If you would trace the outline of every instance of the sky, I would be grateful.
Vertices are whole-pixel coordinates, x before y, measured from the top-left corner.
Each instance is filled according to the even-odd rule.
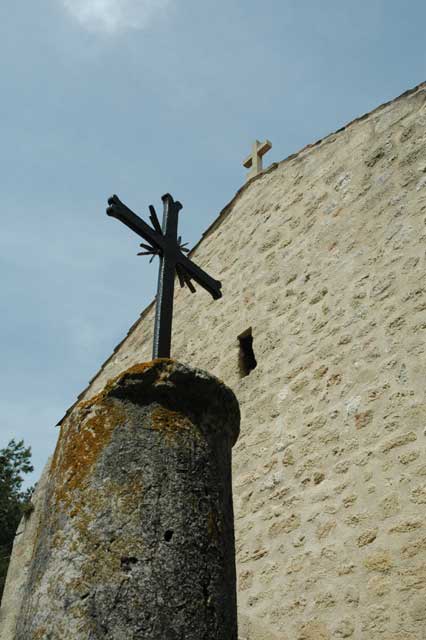
[[[145,219],[151,203],[161,212],[161,195],[168,192],[183,203],[179,226],[184,240],[192,246],[244,182],[246,170],[241,165],[255,139],[270,139],[274,147],[265,158],[266,164],[277,162],[426,79],[426,50],[423,43],[426,6],[423,0],[262,0],[37,0],[3,0],[0,5],[0,59],[2,98],[0,102],[2,200],[0,234],[0,336],[2,360],[0,375],[0,450],[14,437],[32,447],[34,472],[27,482],[36,481],[59,435],[56,424],[155,294],[157,265],[137,256],[139,238],[105,213],[106,200],[113,192]]]

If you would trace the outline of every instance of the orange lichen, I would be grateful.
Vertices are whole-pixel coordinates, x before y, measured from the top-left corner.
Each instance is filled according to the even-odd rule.
[[[129,368],[113,380],[116,380],[121,377],[123,377],[129,374],[138,374],[143,372],[157,364],[164,363],[173,363],[174,360],[167,358],[156,358],[151,361],[144,363],[135,364]]]
[[[54,464],[54,469],[57,480],[56,491],[56,500],[68,503],[72,499],[70,494],[77,488],[81,486],[85,478],[90,472],[100,453],[104,450],[110,439],[115,428],[126,419],[124,412],[117,402],[109,398],[104,398],[99,406],[90,406],[81,407],[72,418],[61,436],[55,455]]]
[[[68,502],[67,496],[70,492],[81,484],[102,451],[108,443],[113,431],[118,424],[124,420],[124,413],[113,399],[108,397],[111,390],[122,380],[129,376],[141,374],[159,363],[173,363],[169,358],[159,358],[151,361],[134,365],[108,381],[102,391],[95,396],[78,404],[65,425],[61,426],[61,433],[52,463],[52,472],[58,474],[58,483],[56,493],[57,500]],[[167,373],[159,370],[159,380]]]
[[[151,419],[152,429],[162,432],[169,443],[175,442],[177,434],[184,432],[189,432],[191,429],[194,433],[198,433],[193,428],[192,422],[184,415],[179,412],[170,410],[163,407],[158,407],[152,412]]]
[[[120,380],[124,380],[129,376],[141,374],[158,364],[163,363],[173,363],[173,360],[166,358],[158,358],[147,362],[133,365],[116,376],[108,380],[101,392],[93,397],[79,403],[78,408],[89,407],[104,399]],[[158,371],[160,379],[164,374],[164,372]]]

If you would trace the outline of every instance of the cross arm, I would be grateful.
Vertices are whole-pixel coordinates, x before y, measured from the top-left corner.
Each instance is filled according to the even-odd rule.
[[[265,140],[265,142],[261,144],[259,148],[258,149],[258,155],[261,156],[265,155],[272,147],[272,143],[268,140]]]
[[[261,144],[257,139],[253,146],[253,150],[251,154],[243,161],[243,166],[247,168],[252,167],[255,155],[261,157],[267,153],[272,147],[272,143],[268,140],[266,140]]]
[[[253,154],[250,154],[243,162],[243,166],[247,168],[249,168],[252,166],[253,162]]]
[[[218,299],[222,297],[221,286],[221,282],[214,279],[195,264],[187,257],[180,252],[179,256],[177,258],[176,263],[181,266],[190,277],[191,278],[212,295],[213,299]]]
[[[119,220],[157,249],[164,249],[164,240],[163,235],[153,229],[138,216],[133,212],[115,195],[114,195],[107,200],[109,205],[106,211],[106,214]]]

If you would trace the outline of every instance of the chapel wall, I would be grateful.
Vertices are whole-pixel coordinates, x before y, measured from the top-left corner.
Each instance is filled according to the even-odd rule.
[[[0,613],[0,640],[14,640],[16,628],[19,619],[21,607],[25,598],[25,591],[31,569],[32,560],[43,512],[49,474],[51,458],[49,458],[39,480],[36,485],[31,499],[32,511],[23,516],[16,532],[4,590],[2,595]]]
[[[426,636],[426,527],[423,515],[426,502],[425,425],[426,239],[426,92],[425,86],[391,103],[305,150],[249,183],[227,209],[220,224],[198,244],[192,258],[223,284],[224,299],[215,302],[204,292],[177,291],[175,305],[173,356],[182,362],[207,369],[229,384],[240,398],[243,430],[234,451],[234,486],[241,637],[250,640],[323,640],[344,637],[395,640],[418,640]],[[142,318],[89,389],[88,396],[98,392],[109,378],[137,362],[150,359],[153,321],[152,307]],[[257,366],[247,377],[240,378],[238,336],[251,326]]]
[[[425,424],[426,242],[426,90],[425,86],[383,107],[265,172],[242,189],[192,254],[195,261],[223,284],[224,299],[213,302],[205,291],[177,290],[175,301],[173,355],[177,360],[209,370],[233,388],[242,407],[241,435],[234,449],[234,496],[239,588],[240,637],[245,640],[327,640],[336,638],[420,640],[426,636],[426,526],[423,515],[426,502]],[[148,309],[92,383],[83,399],[96,395],[111,378],[130,366],[151,359],[153,308]],[[240,376],[238,336],[251,326],[257,366],[247,377]]]

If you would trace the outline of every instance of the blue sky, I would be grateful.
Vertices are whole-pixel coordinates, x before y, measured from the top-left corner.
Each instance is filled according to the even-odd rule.
[[[2,200],[0,255],[2,294],[0,300],[1,371],[0,388],[0,449],[14,436],[32,446],[36,479],[57,438],[55,425],[155,293],[157,266],[137,257],[138,238],[104,213],[107,197],[115,192],[132,208],[144,216],[151,202],[161,211],[160,196],[167,191],[184,204],[179,223],[183,237],[192,246],[244,181],[245,171],[241,164],[255,138],[269,138],[274,144],[266,163],[279,160],[426,79],[424,36],[426,4],[418,0],[361,0],[357,3],[333,0],[108,0],[42,0],[35,2],[4,0],[0,6],[0,56],[2,99],[0,103]]]

